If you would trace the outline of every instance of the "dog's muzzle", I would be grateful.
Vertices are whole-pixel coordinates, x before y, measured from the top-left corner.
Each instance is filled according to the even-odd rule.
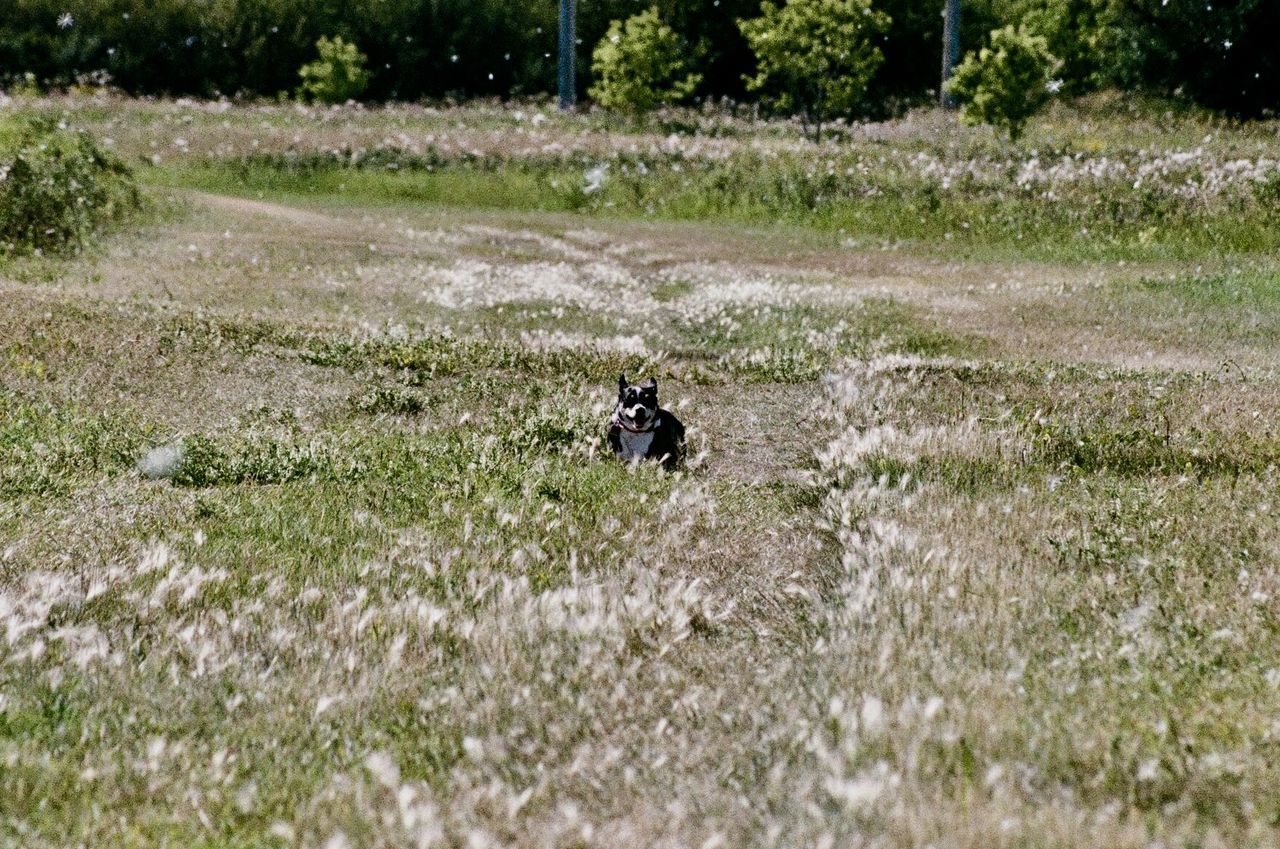
[[[638,405],[628,409],[623,407],[615,417],[620,426],[633,433],[643,433],[651,430],[656,419],[656,412],[652,412],[647,408]]]

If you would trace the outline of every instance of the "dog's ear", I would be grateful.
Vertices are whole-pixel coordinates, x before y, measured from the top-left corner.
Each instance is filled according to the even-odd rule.
[[[620,393],[624,391],[629,384],[625,373],[620,374],[618,387]]]
[[[657,390],[657,383],[656,378],[650,377],[640,386],[643,388]]]

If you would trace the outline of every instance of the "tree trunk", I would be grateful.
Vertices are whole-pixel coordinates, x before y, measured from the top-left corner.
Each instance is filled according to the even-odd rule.
[[[575,77],[576,49],[576,0],[561,0],[559,22],[559,106],[562,111],[572,109],[576,103],[576,81]]]
[[[944,108],[951,109],[956,107],[955,99],[947,92],[945,87],[952,75],[960,57],[960,22],[961,0],[946,0],[944,12],[942,67],[941,83],[939,91],[940,103]]]

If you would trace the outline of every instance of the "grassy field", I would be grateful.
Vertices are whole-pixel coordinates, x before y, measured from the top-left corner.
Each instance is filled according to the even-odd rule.
[[[1275,251],[1276,123],[1241,126],[1110,101],[1055,110],[1015,149],[932,113],[847,130],[827,148],[808,146],[793,126],[686,114],[640,128],[516,107],[359,110],[98,99],[6,102],[86,127],[138,169],[150,211],[78,256],[5,258],[0,277],[0,845],[279,847],[1271,847],[1280,839],[1280,430],[1280,268]],[[690,425],[690,464],[678,474],[614,463],[601,443],[618,373],[658,376],[663,400]]]

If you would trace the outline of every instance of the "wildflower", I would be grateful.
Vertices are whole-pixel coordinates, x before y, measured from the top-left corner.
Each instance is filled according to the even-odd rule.
[[[386,752],[378,751],[368,755],[365,760],[365,765],[368,770],[384,787],[391,788],[398,787],[400,780],[400,771],[393,758]]]
[[[319,716],[326,712],[334,705],[342,700],[342,697],[338,695],[325,695],[318,699],[315,706],[314,715]]]
[[[851,809],[856,810],[863,809],[875,803],[886,790],[896,783],[896,776],[891,773],[887,763],[881,761],[850,779],[835,777],[828,778],[825,785],[827,790],[833,797],[842,801]]]
[[[351,843],[345,833],[338,831],[329,837],[323,845],[324,849],[350,849]]]
[[[74,24],[74,20],[73,15],[69,12],[64,12],[57,20],[57,24],[60,29],[70,29]]]
[[[599,165],[585,172],[586,185],[583,190],[585,194],[593,194],[601,191],[603,187],[607,165]]]

